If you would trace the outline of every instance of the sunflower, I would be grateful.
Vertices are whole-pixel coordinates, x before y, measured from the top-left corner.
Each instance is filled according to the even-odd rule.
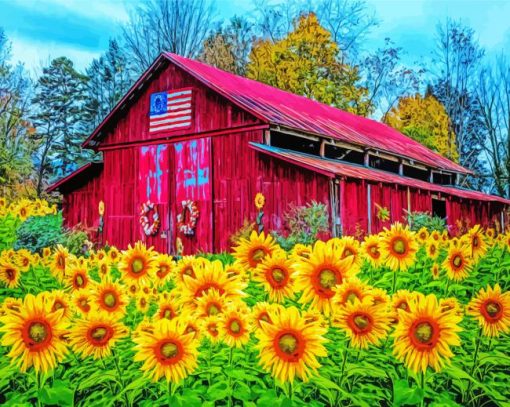
[[[431,268],[431,274],[434,280],[435,280],[439,279],[441,271],[440,265],[436,263],[434,263]]]
[[[143,362],[141,369],[154,381],[158,381],[161,377],[165,377],[167,382],[179,382],[185,378],[197,368],[198,350],[197,352],[198,341],[194,339],[192,333],[185,334],[186,323],[178,317],[169,321],[165,319],[157,322],[153,326],[153,332],[142,330],[132,339],[136,343],[134,360],[138,362]]]
[[[62,318],[62,310],[51,312],[51,304],[40,295],[36,297],[31,294],[26,294],[19,312],[10,312],[0,318],[0,331],[5,333],[1,340],[1,346],[10,346],[12,350],[6,355],[19,367],[21,372],[24,372],[33,365],[36,372],[46,373],[55,368],[57,364],[63,360],[68,350],[63,339],[67,332],[67,319]]]
[[[427,256],[432,260],[436,260],[438,257],[440,253],[439,244],[438,242],[430,238],[427,242],[425,247]]]
[[[156,270],[154,282],[156,286],[162,286],[170,279],[173,267],[172,257],[165,254],[159,254],[156,258],[155,264]]]
[[[0,281],[6,285],[10,290],[19,286],[20,280],[20,271],[18,267],[12,263],[6,260],[2,260],[0,257]]]
[[[259,342],[256,346],[259,351],[260,363],[264,369],[268,371],[282,383],[293,382],[296,376],[306,382],[320,366],[317,357],[327,357],[327,352],[324,346],[327,329],[323,327],[317,322],[306,322],[296,307],[291,307],[277,312],[270,312],[270,317],[272,324],[262,322],[262,328],[256,331]]]
[[[23,305],[23,300],[18,298],[7,297],[3,302],[0,307],[0,316],[3,316],[9,313],[16,312],[14,313],[19,313],[21,308]]]
[[[435,241],[438,242],[441,240],[441,235],[439,231],[435,230],[433,230],[430,234],[430,238]]]
[[[341,257],[343,251],[341,247],[334,248],[321,241],[317,241],[314,246],[309,258],[296,262],[293,266],[296,271],[296,290],[304,291],[298,301],[303,304],[311,303],[310,307],[327,315],[331,314],[332,303],[331,301],[334,295],[334,287],[343,283],[344,280],[353,277],[357,270],[352,267],[353,256],[349,256],[343,259]]]
[[[80,290],[77,290],[72,293],[71,297],[71,301],[77,311],[81,313],[86,314],[90,312],[91,308],[91,295],[89,291],[84,289]]]
[[[220,320],[218,316],[210,316],[203,318],[200,322],[200,326],[201,330],[205,335],[212,343],[216,343],[220,341],[221,337],[219,333],[219,328]]]
[[[212,288],[205,293],[200,297],[195,300],[196,306],[196,315],[200,317],[215,316],[222,313],[225,309],[227,305],[228,301],[224,293],[221,295],[217,289]]]
[[[345,306],[338,308],[333,319],[333,326],[340,328],[345,331],[350,340],[350,343],[354,348],[367,349],[369,344],[378,345],[380,341],[386,337],[390,327],[390,317],[386,307],[383,305],[374,305],[372,297],[365,297],[362,301],[355,299],[346,303]]]
[[[369,262],[372,267],[377,268],[381,266],[382,262],[382,257],[380,249],[379,236],[377,235],[369,235],[365,237],[364,241],[361,246],[361,250],[363,254],[365,259]]]
[[[335,288],[335,295],[332,300],[333,304],[336,306],[343,307],[348,303],[352,302],[356,300],[362,301],[368,294],[368,286],[358,278],[354,277],[346,280]]]
[[[252,231],[249,239],[241,238],[237,246],[233,248],[234,252],[233,255],[245,269],[255,269],[265,256],[270,255],[280,248],[274,241],[273,237],[269,234],[267,235],[263,232],[258,235],[256,231]]]
[[[383,255],[383,262],[393,271],[405,271],[414,264],[418,247],[414,237],[414,233],[409,230],[408,227],[397,222],[391,226],[390,230],[386,229],[381,240],[381,251]]]
[[[78,266],[70,267],[68,275],[64,279],[66,285],[72,289],[73,291],[83,289],[89,288],[94,282],[89,278],[88,273],[86,268]]]
[[[106,277],[110,275],[110,263],[109,259],[105,258],[102,259],[97,261],[97,265],[98,273],[101,279],[101,280]]]
[[[154,257],[154,253],[152,247],[147,249],[143,243],[139,241],[132,248],[130,244],[127,250],[122,253],[121,260],[118,265],[118,268],[122,275],[122,278],[128,283],[136,282],[142,285],[146,284],[151,281],[156,270]]]
[[[25,272],[29,270],[30,266],[31,263],[34,262],[34,257],[30,251],[26,249],[21,249],[16,252],[16,262],[19,266],[21,270]]]
[[[161,295],[158,301],[158,309],[154,317],[155,320],[166,319],[170,320],[181,314],[179,304],[176,298],[172,295],[167,296]]]
[[[260,192],[256,194],[254,201],[255,206],[259,211],[262,210],[265,204],[265,196],[261,193]]]
[[[283,306],[276,304],[270,304],[266,302],[258,302],[252,307],[251,312],[249,317],[251,326],[255,329],[260,329],[262,321],[271,324],[272,322],[269,314],[272,313],[278,312],[283,309]]]
[[[224,342],[230,347],[241,347],[250,341],[250,331],[251,327],[247,318],[245,317],[250,313],[246,306],[240,303],[227,308],[220,317],[219,332]]]
[[[487,246],[480,225],[476,225],[467,232],[466,237],[470,245],[471,251],[471,256],[476,262],[480,257],[484,256],[487,251]]]
[[[187,334],[193,334],[193,338],[198,340],[201,339],[202,335],[200,324],[190,319],[188,319],[186,325],[184,333]]]
[[[149,296],[143,293],[141,293],[135,297],[135,305],[137,310],[143,314],[147,313],[149,309],[151,304]]]
[[[392,297],[391,306],[393,319],[398,322],[399,314],[399,310],[403,310],[405,312],[409,312],[410,308],[410,303],[415,299],[416,293],[405,290],[398,290]]]
[[[454,355],[449,346],[460,346],[460,340],[457,333],[462,330],[459,326],[461,317],[452,312],[443,312],[435,295],[431,294],[427,296],[417,295],[414,301],[411,301],[409,312],[399,311],[399,321],[393,334],[394,340],[394,355],[416,374],[420,371],[424,373],[428,366],[439,372]]]
[[[120,254],[117,248],[113,247],[110,247],[108,253],[107,252],[108,257],[111,262],[111,263],[116,264],[120,259]]]
[[[226,265],[224,266],[225,272],[229,278],[233,277],[237,277],[242,281],[248,283],[250,278],[248,274],[244,268],[237,263],[233,263],[233,264]]]
[[[33,211],[32,209],[31,202],[27,199],[23,199],[18,202],[18,203],[15,208],[15,213],[22,221],[26,221],[27,218],[31,216]]]
[[[428,240],[429,236],[429,233],[426,227],[422,227],[417,233],[416,236],[418,240],[422,243],[424,243]]]
[[[84,358],[92,355],[94,359],[99,359],[107,357],[111,354],[111,350],[117,341],[126,336],[128,332],[125,326],[116,319],[113,315],[103,312],[93,312],[88,314],[85,318],[73,322],[73,326],[68,337],[72,348]]]
[[[439,304],[442,312],[453,312],[457,315],[462,317],[464,313],[462,304],[459,302],[457,298],[453,297],[449,297],[449,298],[439,300]]]
[[[193,305],[195,301],[212,289],[216,290],[230,301],[238,299],[247,295],[243,291],[245,285],[237,276],[228,277],[223,268],[221,261],[217,260],[211,262],[204,268],[196,268],[196,278],[192,278],[184,274],[184,281],[181,287],[182,293],[182,299],[185,304]]]
[[[450,280],[461,281],[468,277],[472,267],[472,259],[470,256],[470,252],[468,247],[464,246],[457,247],[453,246],[448,250],[447,255],[443,263],[443,268],[446,270],[447,276]]]
[[[175,272],[177,279],[177,283],[183,282],[184,277],[185,275],[192,278],[196,278],[196,270],[205,268],[209,261],[204,258],[196,258],[193,256],[183,256],[177,263],[175,268]]]
[[[58,281],[62,282],[66,274],[66,264],[70,256],[68,250],[62,246],[63,245],[58,244],[53,254],[53,260],[51,264],[51,271],[52,273]]]
[[[51,306],[51,313],[59,310],[63,310],[62,318],[71,319],[73,312],[70,298],[64,291],[60,290],[54,290],[50,292],[43,292],[42,295],[45,300],[48,301]]]
[[[257,282],[261,283],[268,294],[270,300],[279,303],[283,302],[285,298],[291,298],[295,295],[294,286],[294,276],[295,272],[292,266],[293,262],[287,258],[286,253],[282,251],[276,251],[271,255],[269,255],[264,258],[253,271],[252,279]]]
[[[92,303],[96,305],[101,310],[115,314],[118,318],[125,315],[128,298],[123,289],[118,283],[112,281],[108,278],[106,278],[92,290]]]
[[[296,243],[298,244],[295,244],[290,253],[290,257],[294,260],[299,260],[303,258],[308,258],[312,251],[312,247],[309,245],[305,245],[300,243]]]
[[[479,324],[483,330],[484,335],[491,337],[497,337],[502,333],[508,333],[510,330],[510,292],[502,292],[500,287],[497,283],[493,288],[487,285],[487,289],[482,288],[476,297],[471,300],[467,307],[467,314],[477,319]]]
[[[371,297],[374,304],[375,305],[383,304],[387,306],[390,302],[390,298],[386,291],[383,289],[374,287],[370,287],[368,288],[368,292],[367,294]]]
[[[341,250],[341,258],[344,259],[348,257],[352,256],[352,267],[360,268],[362,264],[363,260],[360,251],[360,244],[358,240],[351,236],[345,236],[340,239],[336,238],[330,239],[327,243]]]

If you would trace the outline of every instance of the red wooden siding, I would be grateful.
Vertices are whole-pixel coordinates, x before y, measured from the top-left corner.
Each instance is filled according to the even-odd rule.
[[[210,149],[210,138],[202,138],[183,142],[175,143],[173,146],[175,156],[174,167],[174,179],[175,197],[173,207],[173,219],[176,219],[177,215],[182,212],[182,201],[187,200],[192,200],[197,204],[200,214],[194,236],[187,236],[182,233],[176,231],[176,235],[182,240],[185,254],[195,253],[199,251],[206,252],[210,252],[213,250],[212,243],[213,238],[212,209],[212,191]]]
[[[132,103],[128,112],[117,120],[103,141],[100,148],[104,148],[111,144],[121,144],[147,141],[165,136],[174,137],[229,128],[256,124],[261,122],[248,113],[233,105],[220,95],[205,87],[197,80],[176,66],[166,63],[164,68],[156,73],[144,91],[136,97],[136,100]],[[193,88],[194,95],[193,99],[194,109],[193,125],[188,129],[150,134],[149,125],[150,95],[153,93],[189,87]]]
[[[308,171],[271,158],[258,153],[249,147],[248,141],[262,142],[263,135],[261,131],[254,131],[238,134],[233,134],[212,138],[212,145],[213,159],[212,163],[214,207],[214,249],[218,251],[230,249],[229,237],[242,226],[245,219],[252,221],[256,220],[257,211],[253,202],[254,197],[257,192],[262,192],[266,197],[264,224],[266,230],[282,230],[282,216],[289,208],[289,204],[303,205],[313,200],[327,204],[329,210],[329,183],[328,178],[312,171]]]

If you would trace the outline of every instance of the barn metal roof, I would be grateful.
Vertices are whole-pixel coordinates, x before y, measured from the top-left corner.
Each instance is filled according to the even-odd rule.
[[[465,174],[472,173],[465,168],[434,152],[390,127],[382,123],[355,115],[316,101],[272,87],[263,83],[232,74],[206,64],[170,53],[162,53],[138,80],[110,113],[82,145],[87,148],[102,132],[105,127],[122,108],[133,99],[134,94],[140,92],[155,70],[160,68],[163,61],[170,61],[207,86],[263,121],[278,126],[334,139],[347,143],[403,157],[434,168]]]
[[[506,204],[510,204],[510,200],[476,191],[450,186],[439,185],[416,179],[402,176],[389,172],[331,159],[323,158],[294,151],[274,147],[258,143],[250,142],[250,146],[257,151],[325,175],[333,178],[338,176],[355,179],[361,179],[378,183],[395,184],[428,191],[446,194],[467,199],[498,202]]]

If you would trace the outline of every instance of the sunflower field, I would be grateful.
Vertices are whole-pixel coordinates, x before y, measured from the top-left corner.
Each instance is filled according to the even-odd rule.
[[[230,253],[176,257],[156,252],[139,241],[122,251],[110,246],[78,252],[60,244],[31,251],[16,244],[16,229],[28,219],[55,215],[57,209],[42,201],[0,202],[0,403],[5,405],[154,406],[160,405],[183,406],[345,406],[510,406],[510,234],[500,234],[474,226],[466,235],[455,237],[425,228],[416,233],[398,222],[379,234],[367,236],[363,241],[347,236],[306,245],[296,244],[289,252],[281,249],[270,234],[252,232],[249,237],[240,237]]]

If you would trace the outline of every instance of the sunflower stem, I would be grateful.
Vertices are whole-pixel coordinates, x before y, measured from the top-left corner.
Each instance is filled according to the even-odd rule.
[[[479,349],[481,344],[482,334],[482,328],[480,328],[478,334],[476,341],[474,358],[473,359],[473,363],[469,373],[471,377],[472,377],[476,369],[478,358]],[[471,390],[472,385],[472,381],[470,380],[468,387],[466,391],[465,396],[468,396]],[[464,396],[462,401],[464,402]]]
[[[393,271],[393,275],[392,288],[392,293],[394,294],[396,292],[397,278],[397,271]]]
[[[421,406],[422,407],[425,405],[425,381],[426,371],[423,371],[421,374],[421,382],[420,386],[422,390],[423,394],[423,396],[420,404]]]
[[[39,407],[42,405],[40,399],[40,393],[41,387],[40,380],[40,376],[39,372],[36,371],[35,373],[36,383],[36,390],[37,406]]]
[[[232,406],[232,396],[231,381],[231,377],[229,374],[228,381],[229,394],[228,399],[228,405],[229,407]],[[232,370],[233,364],[233,347],[230,347],[229,358],[229,370]]]
[[[449,286],[450,280],[451,279],[447,278],[447,282],[445,286],[444,297],[447,297],[448,293]]]
[[[123,390],[125,386],[124,383],[122,376],[122,373],[120,369],[118,357],[114,350],[112,348],[112,354],[114,361],[115,366],[118,374],[119,380],[119,382],[122,388],[121,390]],[[129,401],[126,393],[124,393],[124,397],[126,404],[126,406],[129,406]]]

